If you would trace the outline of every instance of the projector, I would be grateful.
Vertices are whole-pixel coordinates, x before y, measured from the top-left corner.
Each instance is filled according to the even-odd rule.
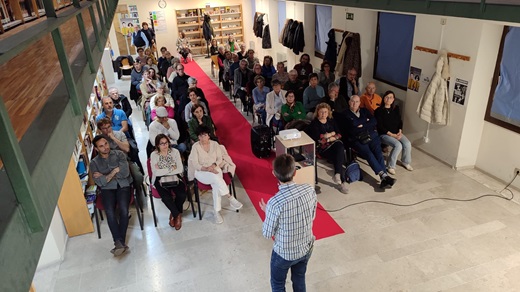
[[[301,134],[299,130],[295,129],[290,129],[286,130],[283,130],[279,132],[279,136],[280,136],[282,140],[288,140],[297,139],[301,137]]]

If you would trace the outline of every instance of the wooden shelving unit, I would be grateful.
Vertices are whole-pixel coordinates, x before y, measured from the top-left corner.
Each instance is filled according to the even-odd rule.
[[[45,15],[45,11],[43,3],[43,0],[0,0],[0,34],[7,30],[30,21],[41,17]],[[57,10],[73,5],[72,0],[53,0],[54,9]]]
[[[243,42],[244,38],[242,12],[242,8],[240,4],[233,5],[205,8],[196,8],[176,10],[177,26],[179,31],[183,31],[190,40],[190,48],[193,55],[202,55],[206,54],[206,42],[203,35],[202,26],[204,18],[204,13],[210,15],[212,20],[211,23],[214,29],[215,37],[219,44],[225,44],[229,35],[233,35],[236,42]]]

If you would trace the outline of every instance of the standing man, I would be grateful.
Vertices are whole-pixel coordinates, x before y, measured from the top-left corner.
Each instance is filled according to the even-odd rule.
[[[128,218],[130,199],[130,185],[132,182],[127,157],[122,151],[116,150],[111,150],[108,142],[109,138],[104,135],[98,135],[93,140],[93,144],[98,152],[97,156],[91,160],[90,167],[91,173],[96,184],[101,189],[102,201],[105,209],[108,225],[114,241],[114,248],[110,251],[114,256],[118,256],[126,252],[129,248],[126,244],[126,234],[129,220]],[[120,211],[116,213],[116,205]]]
[[[282,154],[273,161],[273,173],[279,182],[279,192],[268,201],[267,205],[261,200],[260,207],[266,214],[262,232],[265,238],[274,238],[274,244],[271,259],[271,287],[273,292],[285,291],[285,282],[289,268],[291,271],[291,276],[293,291],[297,292],[306,291],[305,279],[306,267],[312,253],[315,238],[311,231],[316,212],[317,204],[317,196],[313,187],[307,184],[296,184],[292,181],[296,171],[295,161],[293,157],[287,154]]]
[[[177,75],[173,80],[171,84],[171,95],[176,102],[178,106],[175,107],[176,112],[175,113],[176,115],[180,115],[189,101],[189,99],[187,96],[187,92],[189,87],[188,80],[191,77],[184,72],[184,65],[179,63],[176,67],[176,71]]]

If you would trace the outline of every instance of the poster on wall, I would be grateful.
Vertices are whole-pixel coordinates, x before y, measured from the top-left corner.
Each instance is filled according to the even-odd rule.
[[[153,27],[156,33],[157,32],[165,32],[167,31],[166,24],[166,20],[164,11],[150,11],[149,13],[151,21],[153,21]]]
[[[468,85],[468,81],[456,78],[456,79],[452,101],[458,104],[463,105],[464,105],[465,101],[466,93]]]
[[[422,69],[410,66],[410,74],[408,82],[408,89],[418,92],[419,91],[421,75]]]

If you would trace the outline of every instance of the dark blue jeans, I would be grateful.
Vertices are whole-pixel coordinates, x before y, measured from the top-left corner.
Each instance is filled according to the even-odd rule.
[[[285,283],[287,276],[288,270],[291,269],[291,278],[293,290],[295,292],[306,292],[305,276],[307,265],[312,253],[312,247],[308,254],[301,258],[296,260],[290,261],[285,260],[280,256],[273,250],[272,253],[270,268],[271,268],[271,287],[273,292],[286,291],[285,287]]]
[[[345,170],[343,166],[346,164],[345,151],[344,144],[340,141],[334,143],[327,149],[320,152],[320,155],[330,161],[334,164],[334,173],[336,174],[340,173],[341,181],[344,182],[346,181],[345,174]]]
[[[372,169],[377,176],[381,172],[386,172],[386,168],[382,152],[381,145],[381,141],[378,134],[376,132],[372,132],[371,135],[372,141],[366,144],[363,144],[356,140],[353,144],[354,149],[357,151],[361,158],[366,159]]]
[[[130,187],[124,187],[112,190],[103,189],[101,190],[102,198],[102,202],[104,206],[108,224],[114,241],[115,242],[119,240],[124,246],[126,242],[126,234],[129,220],[128,218],[130,199],[131,194]],[[119,209],[118,216],[116,216],[116,207]]]
[[[178,186],[166,189],[162,187],[159,181],[161,177],[157,177],[157,178],[154,184],[155,187],[161,197],[162,201],[167,207],[170,211],[173,217],[176,217],[183,212],[183,205],[186,199],[187,194],[186,193],[186,188],[185,183],[181,181]],[[172,196],[172,190],[174,194]]]

